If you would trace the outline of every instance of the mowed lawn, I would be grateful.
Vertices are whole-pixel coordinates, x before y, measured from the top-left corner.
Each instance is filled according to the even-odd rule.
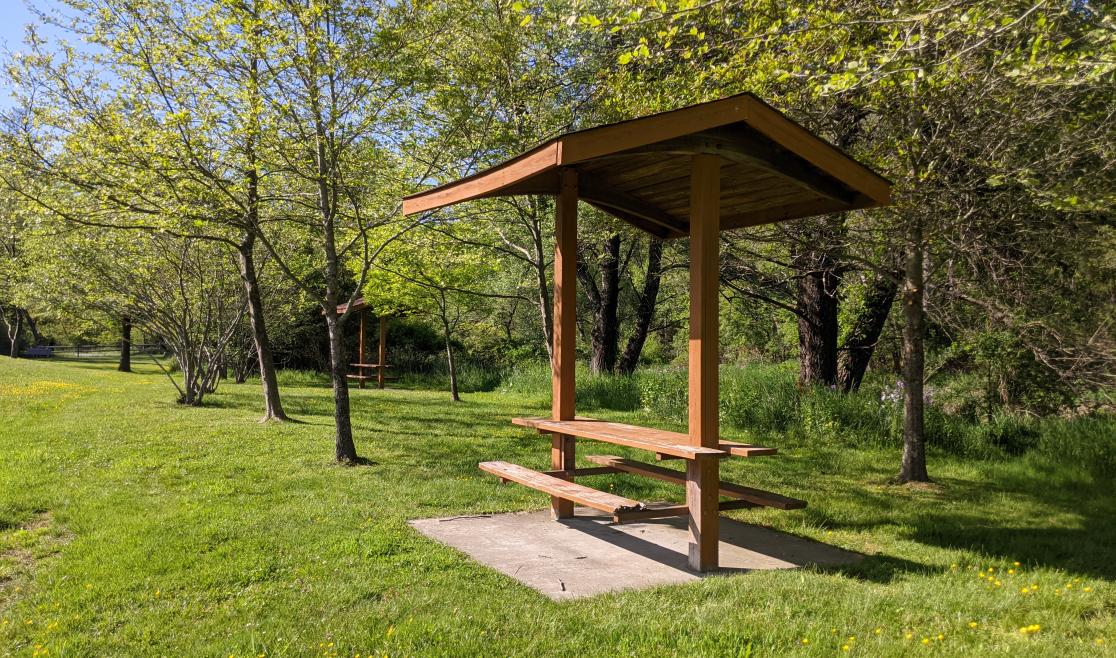
[[[333,465],[329,390],[311,386],[283,388],[285,405],[299,423],[260,425],[256,385],[225,385],[204,408],[177,407],[167,380],[144,363],[137,374],[118,374],[108,363],[0,361],[0,655],[187,656],[327,655],[645,656],[917,655],[1116,656],[1116,487],[1087,470],[1027,460],[973,463],[931,454],[932,488],[889,486],[899,454],[810,445],[784,445],[780,457],[729,461],[723,470],[729,479],[807,499],[806,511],[734,511],[731,516],[864,553],[867,559],[853,567],[762,572],[705,579],[699,583],[557,603],[412,531],[407,519],[543,508],[547,497],[519,486],[501,486],[475,468],[482,459],[507,459],[532,467],[546,466],[549,442],[508,422],[514,415],[546,413],[546,399],[472,393],[455,406],[444,392],[353,390],[353,411],[358,450],[375,464],[348,468]],[[605,476],[594,482],[642,500],[680,500],[680,488],[627,476]],[[631,454],[613,446],[584,442],[580,452]],[[641,422],[640,415],[593,411],[596,416]]]

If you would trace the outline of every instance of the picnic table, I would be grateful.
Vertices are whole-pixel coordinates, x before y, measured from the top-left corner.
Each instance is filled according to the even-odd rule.
[[[789,510],[804,508],[804,501],[720,480],[719,461],[732,457],[750,458],[776,455],[776,449],[721,439],[718,420],[719,312],[719,232],[810,216],[890,204],[890,182],[748,93],[739,95],[659,114],[563,134],[505,162],[475,174],[404,198],[404,215],[423,213],[473,199],[539,194],[556,196],[554,272],[551,418],[517,418],[512,422],[551,436],[551,471],[537,471],[504,461],[482,461],[480,470],[550,494],[552,515],[559,520],[574,515],[574,503],[605,511],[618,523],[667,516],[687,516],[690,536],[689,565],[698,572],[718,568],[719,513],[724,510],[758,506]],[[685,434],[579,417],[575,413],[577,219],[579,202],[588,204],[662,240],[689,238],[690,310],[688,356],[688,430]],[[685,505],[653,505],[584,486],[573,479],[608,473],[627,473],[685,485]],[[612,455],[592,455],[586,459],[595,466],[577,467],[574,450],[578,439],[609,443],[650,452],[658,459],[684,459],[685,472]]]

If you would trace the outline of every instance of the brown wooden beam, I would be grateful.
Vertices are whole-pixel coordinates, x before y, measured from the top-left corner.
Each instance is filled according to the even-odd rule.
[[[367,309],[361,309],[359,317],[359,334],[358,347],[359,357],[358,362],[362,364],[365,363],[365,353],[366,319]],[[357,373],[362,376],[358,381],[358,385],[361,390],[365,387],[365,381],[364,377],[365,372],[363,368],[359,368]]]
[[[386,316],[380,314],[379,321],[378,350],[378,362],[380,366],[377,370],[377,385],[379,389],[385,389],[386,363],[386,348],[387,320]]]
[[[644,231],[664,240],[674,239],[685,236],[686,234],[675,233],[657,224],[636,215],[631,214],[619,209],[605,206],[591,202],[587,202],[592,206],[605,213],[628,223]]]
[[[596,206],[604,208],[607,212],[618,211],[635,216],[662,228],[671,234],[680,236],[686,234],[688,229],[685,224],[657,207],[626,193],[596,185],[587,185],[583,183],[580,187],[579,194],[580,198]]]
[[[577,171],[565,168],[561,172],[560,188],[556,205],[553,310],[552,383],[552,420],[571,420],[575,418],[576,263],[577,255],[577,220],[578,186]],[[552,470],[568,471],[576,468],[575,459],[576,437],[555,432],[552,436],[551,465]],[[573,502],[553,495],[550,503],[554,518],[569,518],[573,516]]]
[[[687,155],[706,154],[717,155],[730,162],[748,165],[766,170],[803,188],[844,205],[851,205],[858,201],[858,193],[839,181],[823,173],[810,163],[790,152],[760,133],[745,126],[734,126],[704,131],[654,144],[647,145],[615,155],[638,153],[659,153],[667,155]]]
[[[719,206],[721,157],[714,155],[701,154],[693,156],[691,175],[690,249],[690,327],[688,357],[689,439],[691,445],[714,448],[719,446],[718,405],[719,318]],[[699,458],[687,461],[686,489],[690,538],[689,561],[691,568],[701,572],[716,569],[718,565],[719,520],[718,509],[719,463],[717,459]]]
[[[737,499],[748,502],[753,506],[762,506],[785,510],[801,509],[806,507],[807,502],[778,494],[721,480],[718,486],[718,492],[720,496]],[[591,455],[586,458],[591,462],[620,471],[682,485],[685,485],[685,474],[680,471],[621,457],[604,455]]]
[[[542,472],[546,475],[568,479],[575,477],[593,476],[598,475],[619,473],[623,471],[616,468],[605,466],[596,467],[576,468],[568,470],[546,471]]]

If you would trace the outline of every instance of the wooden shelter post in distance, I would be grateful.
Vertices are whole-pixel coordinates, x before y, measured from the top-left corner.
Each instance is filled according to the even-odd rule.
[[[689,561],[692,568],[701,571],[718,568],[719,511],[758,506],[797,510],[806,502],[719,480],[720,458],[772,455],[775,449],[720,439],[718,424],[718,299],[720,231],[889,204],[891,183],[753,96],[744,94],[668,112],[565,134],[485,171],[405,198],[402,210],[409,215],[479,198],[540,194],[557,196],[554,289],[553,401],[551,418],[516,418],[513,422],[551,435],[552,471],[536,472],[508,462],[482,462],[480,468],[498,476],[551,494],[554,518],[572,517],[574,503],[604,510],[618,523],[669,516],[687,516],[690,534]],[[580,200],[663,239],[690,237],[689,432],[682,434],[575,416],[575,313],[577,206]],[[577,484],[574,477],[623,472],[674,482],[685,487],[685,505],[650,505]],[[590,455],[585,459],[598,466],[579,468],[574,460],[577,437],[647,450],[662,459],[685,459],[685,472],[616,456]]]
[[[366,323],[369,307],[364,298],[360,297],[352,301],[352,311],[359,313],[359,325],[357,362],[349,365],[357,370],[347,375],[348,378],[357,380],[359,388],[365,388],[365,382],[370,379],[375,379],[379,389],[385,389],[385,382],[397,380],[398,376],[388,376],[385,371],[393,366],[387,364],[387,339],[388,316],[382,314],[378,315],[378,338],[377,363],[367,363],[366,354]],[[344,303],[337,306],[337,314],[342,314],[349,308],[349,304]],[[371,370],[375,374],[368,374]]]

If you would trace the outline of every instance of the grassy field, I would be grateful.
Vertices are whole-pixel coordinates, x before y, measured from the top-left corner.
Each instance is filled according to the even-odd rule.
[[[474,466],[492,457],[543,467],[549,453],[539,436],[508,424],[511,416],[545,412],[538,395],[479,392],[452,406],[443,392],[354,390],[353,413],[359,451],[375,464],[351,468],[333,466],[328,391],[309,382],[284,388],[284,402],[298,423],[260,425],[256,386],[224,386],[205,409],[177,407],[167,381],[148,366],[131,375],[97,362],[0,361],[0,655],[130,656],[389,655],[670,655],[687,656],[864,655],[1116,655],[1116,485],[1086,468],[1032,458],[979,462],[932,454],[933,487],[907,488],[888,485],[899,458],[895,452],[794,441],[773,459],[733,460],[724,467],[727,478],[810,500],[806,511],[733,511],[732,516],[867,554],[855,567],[755,573],[558,604],[417,534],[404,521],[413,518],[542,508],[547,498],[522,487],[498,485]],[[598,483],[643,500],[680,500],[680,488],[627,476],[605,476]],[[599,411],[598,416],[641,423],[640,413]],[[585,443],[582,452],[625,452],[613,446]]]

